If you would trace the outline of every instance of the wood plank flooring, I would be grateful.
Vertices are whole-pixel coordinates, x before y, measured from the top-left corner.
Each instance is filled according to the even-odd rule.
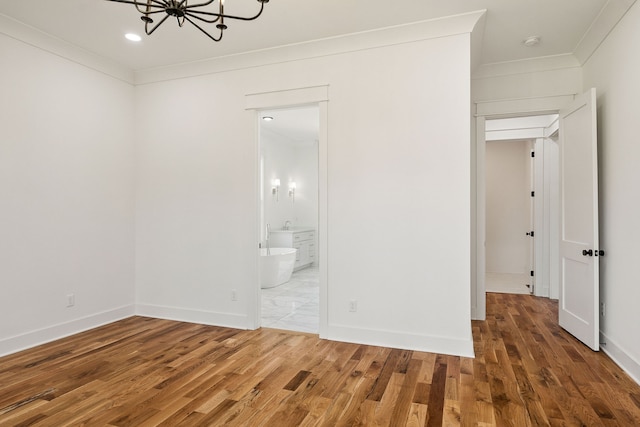
[[[640,426],[640,388],[604,354],[592,352],[557,326],[557,303],[525,295],[487,294],[488,321],[472,323],[476,359],[321,340],[314,335],[269,329],[246,331],[138,317],[134,317],[0,359],[0,425],[5,426],[263,426],[544,426]]]

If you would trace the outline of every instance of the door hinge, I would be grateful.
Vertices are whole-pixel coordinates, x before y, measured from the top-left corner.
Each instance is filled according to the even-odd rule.
[[[531,155],[532,158],[535,157],[535,152],[533,151],[532,150]]]
[[[530,276],[533,277],[534,277],[534,272],[532,269],[530,272]]]
[[[526,235],[529,236],[534,237],[534,231],[530,231],[532,232],[527,232]]]
[[[535,197],[535,191],[531,191],[531,197]]]

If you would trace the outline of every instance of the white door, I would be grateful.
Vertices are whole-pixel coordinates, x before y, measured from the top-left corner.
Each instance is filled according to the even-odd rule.
[[[598,190],[596,121],[596,99],[595,88],[576,98],[569,108],[560,112],[560,175],[561,180],[560,257],[560,276],[559,325],[595,351],[599,350],[599,293]]]

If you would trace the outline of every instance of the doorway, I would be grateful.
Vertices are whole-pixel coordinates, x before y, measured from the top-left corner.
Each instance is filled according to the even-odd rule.
[[[535,224],[547,222],[541,236],[546,240],[542,251],[537,251],[540,245],[536,244],[536,269],[540,264],[538,254],[542,253],[546,263],[546,295],[541,295],[538,287],[535,291],[535,296],[552,296],[556,291],[559,301],[559,325],[594,350],[598,351],[599,319],[598,313],[599,295],[599,258],[605,253],[599,248],[598,229],[598,196],[596,90],[592,88],[584,93],[575,95],[561,103],[559,99],[540,98],[516,101],[508,106],[493,102],[489,109],[484,105],[481,110],[488,111],[492,109],[495,116],[500,108],[505,107],[512,112],[517,104],[519,111],[535,111],[532,106],[557,105],[558,120],[542,129],[542,135],[536,139],[536,148],[540,142],[544,151],[545,165],[544,183],[540,187],[536,184],[536,192],[541,188],[544,192],[545,210],[540,214],[536,208]],[[486,136],[486,125],[489,114],[484,115],[478,114],[476,122],[476,143],[472,152],[475,159],[476,188],[472,193],[475,207],[472,211],[474,231],[472,238],[475,250],[470,263],[476,280],[472,283],[472,319],[484,320],[486,316],[485,266],[485,178]],[[555,161],[555,168],[546,167],[548,157]],[[561,197],[550,197],[554,188]],[[503,111],[503,117],[515,115]],[[534,282],[540,283],[539,276]]]
[[[319,170],[319,111],[318,104],[288,108],[259,110],[260,193],[260,227],[261,231],[260,284],[260,326],[313,333],[319,333],[319,294],[320,289],[318,241],[319,215]],[[295,253],[280,257],[279,252],[291,252]]]
[[[537,296],[557,298],[559,282],[556,259],[557,255],[559,182],[558,177],[558,114],[550,114],[506,117],[479,118],[477,164],[479,210],[477,219],[483,223],[478,228],[478,244],[482,244],[482,257],[478,258],[478,277],[484,280],[484,290],[477,300],[484,299],[484,292],[530,293]],[[506,210],[513,212],[515,216],[508,216]]]
[[[499,293],[530,294],[533,288],[531,272],[534,268],[534,227],[533,223],[534,207],[533,201],[534,171],[532,155],[534,140],[487,140],[486,147],[486,291]]]

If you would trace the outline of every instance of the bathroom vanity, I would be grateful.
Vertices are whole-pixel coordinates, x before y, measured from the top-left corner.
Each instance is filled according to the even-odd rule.
[[[294,265],[294,271],[307,267],[313,264],[316,258],[315,241],[315,229],[308,227],[292,227],[291,229],[285,230],[272,230],[270,236],[270,246],[274,248],[297,248],[296,261]]]

